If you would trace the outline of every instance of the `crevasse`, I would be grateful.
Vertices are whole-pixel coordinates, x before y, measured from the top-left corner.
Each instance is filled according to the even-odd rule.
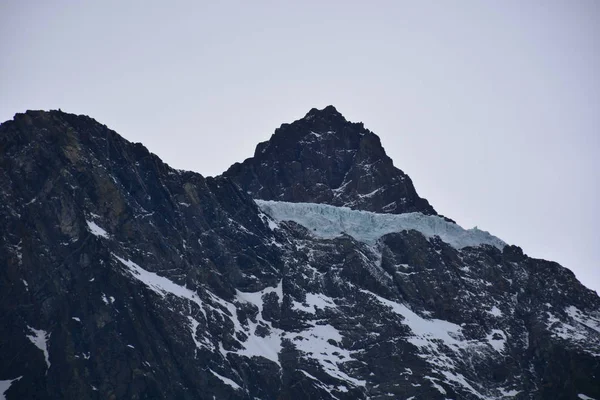
[[[325,238],[333,238],[339,236],[343,233],[368,244],[373,244],[384,235],[405,230],[416,230],[428,238],[438,236],[445,242],[458,249],[470,246],[491,245],[502,250],[507,243],[487,232],[477,228],[465,229],[438,216],[431,216],[418,213],[392,214],[382,214],[323,204],[307,203],[294,203],[274,201],[255,200],[256,204],[267,214],[277,221],[293,221],[309,229],[314,235]]]

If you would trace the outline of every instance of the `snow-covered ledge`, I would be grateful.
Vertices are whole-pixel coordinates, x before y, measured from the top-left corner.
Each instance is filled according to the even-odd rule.
[[[308,203],[295,203],[259,200],[255,200],[256,204],[267,214],[277,221],[293,221],[309,229],[314,235],[325,238],[333,238],[345,233],[362,242],[373,244],[385,234],[407,230],[415,230],[420,232],[428,238],[438,236],[445,242],[458,249],[470,246],[476,246],[487,244],[503,249],[506,243],[500,239],[475,227],[467,230],[438,216],[430,216],[419,213],[393,214],[382,214],[322,204]]]

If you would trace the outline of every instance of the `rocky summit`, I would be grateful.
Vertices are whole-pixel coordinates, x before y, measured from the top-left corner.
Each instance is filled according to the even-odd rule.
[[[331,105],[277,129],[269,141],[258,144],[254,156],[213,178],[171,168],[140,144],[131,143],[92,118],[55,111],[27,111],[0,125],[0,395],[7,399],[551,399],[600,399],[600,297],[577,281],[572,272],[554,262],[530,258],[521,249],[479,229],[465,229],[437,213],[427,200],[419,197],[409,177],[394,166],[377,137],[360,123],[349,122]]]
[[[292,202],[313,202],[383,213],[399,213],[416,212],[431,215],[437,214],[426,199],[419,197],[410,178],[394,166],[392,161],[386,154],[377,135],[364,128],[363,123],[350,123],[331,105],[322,110],[313,109],[303,118],[291,124],[284,124],[274,132],[270,140],[257,145],[254,157],[233,165],[223,175],[228,177],[254,198]]]

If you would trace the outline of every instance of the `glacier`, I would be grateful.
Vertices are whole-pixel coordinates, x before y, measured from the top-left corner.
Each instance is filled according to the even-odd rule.
[[[383,236],[387,234],[407,230],[416,230],[428,238],[438,236],[441,240],[458,249],[483,245],[491,245],[501,250],[506,246],[505,242],[485,231],[476,228],[466,229],[439,216],[426,215],[421,213],[389,214],[383,214],[358,210],[353,210],[347,207],[338,207],[324,204],[308,203],[295,203],[256,199],[255,202],[261,210],[276,221],[293,221],[305,227],[318,237],[331,239],[346,233],[358,241],[373,245]]]

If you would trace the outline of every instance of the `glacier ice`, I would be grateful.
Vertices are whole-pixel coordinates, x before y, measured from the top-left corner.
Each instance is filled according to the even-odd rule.
[[[278,221],[293,221],[309,229],[314,235],[325,238],[335,238],[345,233],[362,242],[373,244],[384,235],[405,230],[415,230],[430,238],[438,236],[445,242],[458,249],[470,246],[478,246],[486,243],[502,250],[507,243],[487,232],[477,228],[465,229],[438,216],[432,216],[419,213],[391,214],[382,214],[323,204],[307,203],[293,203],[276,201],[254,200],[262,211]]]

